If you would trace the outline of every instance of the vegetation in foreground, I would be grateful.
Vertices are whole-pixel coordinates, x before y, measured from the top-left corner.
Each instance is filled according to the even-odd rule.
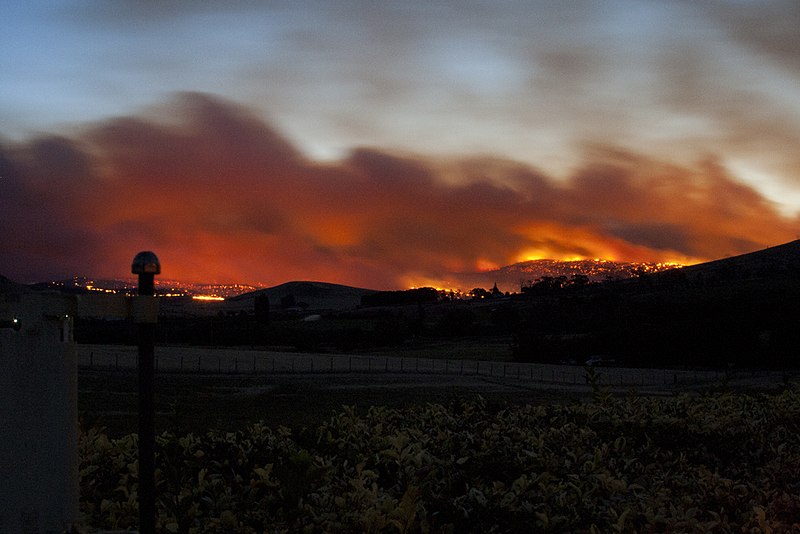
[[[490,409],[481,399],[443,405],[429,404],[412,410],[374,407],[361,414],[347,407],[315,429],[296,431],[256,424],[241,432],[174,435],[165,432],[157,440],[158,525],[163,532],[690,532],[782,532],[800,528],[800,393],[793,391],[767,395],[721,393],[699,397],[651,398],[636,396],[616,399],[597,390],[594,403]],[[81,509],[87,525],[94,528],[129,528],[137,523],[136,439],[133,435],[113,440],[94,427],[81,435]]]

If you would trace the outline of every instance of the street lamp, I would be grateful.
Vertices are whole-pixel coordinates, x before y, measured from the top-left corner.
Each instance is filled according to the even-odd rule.
[[[138,363],[139,429],[138,443],[139,451],[139,534],[155,534],[155,470],[154,387],[154,357],[155,323],[143,319],[138,321],[138,347],[139,359]],[[132,273],[138,275],[138,296],[152,298],[154,295],[154,276],[161,273],[160,263],[156,255],[151,250],[137,253],[132,263]]]

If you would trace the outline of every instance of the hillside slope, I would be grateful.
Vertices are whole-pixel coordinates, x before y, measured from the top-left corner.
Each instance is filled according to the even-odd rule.
[[[797,348],[800,344],[800,275],[800,240],[743,255],[678,269],[586,288],[580,292],[553,293],[529,301],[526,311],[528,320],[516,330],[516,355],[518,359],[537,361],[585,360],[592,354],[604,354],[631,365],[729,365],[794,367],[798,365]]]
[[[265,295],[269,298],[270,307],[275,309],[279,308],[284,304],[301,307],[309,311],[334,310],[343,310],[352,309],[360,305],[362,295],[374,293],[374,290],[352,287],[338,284],[310,281],[293,281],[269,288],[259,290],[228,299],[228,302],[244,309],[253,309],[253,304],[256,296]]]
[[[736,256],[685,267],[679,270],[690,276],[705,275],[714,275],[719,277],[732,276],[739,278],[762,278],[795,277],[800,269],[800,239],[791,242]]]

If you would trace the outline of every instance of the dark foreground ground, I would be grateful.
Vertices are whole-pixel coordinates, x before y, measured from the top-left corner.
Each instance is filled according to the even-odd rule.
[[[360,413],[375,405],[403,408],[435,403],[446,405],[461,400],[473,400],[480,396],[492,407],[581,403],[593,398],[593,387],[585,383],[576,385],[533,383],[527,380],[481,376],[376,373],[248,375],[182,373],[161,373],[156,376],[156,428],[159,433],[166,430],[181,434],[189,432],[203,433],[209,430],[237,431],[260,420],[274,428],[282,425],[293,428],[316,427],[346,406],[355,406]],[[117,437],[137,431],[137,375],[134,369],[81,369],[79,373],[79,416],[84,427],[105,426],[109,435]],[[742,373],[728,381],[689,386],[632,387],[602,388],[618,397],[635,391],[638,395],[657,396],[695,395],[710,390],[757,391],[775,391],[782,387],[783,381],[777,376]]]
[[[462,399],[473,399],[480,395],[490,404],[533,404],[578,402],[591,396],[588,388],[533,388],[525,384],[482,377],[379,374],[247,376],[208,374],[164,373],[156,376],[156,427],[158,432],[169,430],[180,434],[188,432],[202,433],[210,429],[235,431],[260,420],[273,427],[281,425],[295,428],[317,426],[346,404],[362,411],[375,404],[398,408],[431,403],[445,404]],[[107,370],[81,369],[79,375],[79,413],[83,426],[99,425],[106,428],[109,434],[115,436],[136,432],[137,418],[137,376],[135,370]]]
[[[236,431],[261,420],[274,429],[281,425],[295,428],[316,427],[344,406],[353,406],[362,412],[375,405],[399,408],[436,403],[444,405],[481,396],[491,406],[585,402],[593,396],[593,388],[582,365],[521,364],[504,361],[494,349],[480,344],[470,348],[458,345],[459,354],[487,356],[490,360],[458,359],[436,347],[424,352],[345,356],[184,347],[157,347],[156,355],[161,366],[156,372],[156,431],[204,433],[209,430]],[[94,345],[80,345],[79,349],[78,410],[84,428],[101,425],[114,437],[137,431],[137,380],[135,347]],[[763,390],[779,388],[795,373],[735,370],[717,371],[604,367],[594,369],[594,385],[615,395],[625,395],[633,390],[642,395],[673,396],[682,393],[696,394],[710,389]]]

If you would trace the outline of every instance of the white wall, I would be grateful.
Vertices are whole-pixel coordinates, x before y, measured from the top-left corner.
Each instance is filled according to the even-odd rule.
[[[77,436],[77,354],[72,335],[72,323],[76,306],[74,297],[48,292],[0,294],[0,319],[20,318],[21,331],[0,328],[0,533],[60,533],[76,521],[79,499]]]

